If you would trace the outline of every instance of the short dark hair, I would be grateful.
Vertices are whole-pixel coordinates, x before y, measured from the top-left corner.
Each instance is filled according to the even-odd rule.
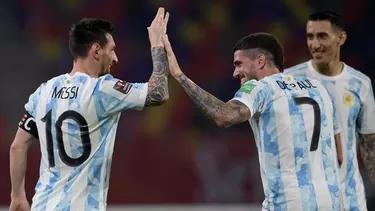
[[[93,43],[97,43],[102,47],[106,45],[108,41],[106,35],[108,33],[114,37],[115,35],[115,26],[111,22],[104,20],[100,19],[88,18],[83,18],[72,26],[69,35],[69,48],[74,60],[75,60],[79,57],[85,58],[88,54],[89,49]]]
[[[258,33],[254,33],[247,36],[238,41],[233,50],[233,53],[238,50],[243,50],[258,49],[263,53],[265,53],[268,60],[270,60],[282,73],[284,66],[284,59],[283,50],[280,43],[279,42],[273,35],[266,33],[260,32]]]
[[[343,30],[345,29],[344,26],[343,22],[342,22],[339,14],[329,10],[324,10],[322,11],[318,11],[311,14],[309,16],[308,20],[311,21],[329,21],[333,27],[337,28],[335,29]]]

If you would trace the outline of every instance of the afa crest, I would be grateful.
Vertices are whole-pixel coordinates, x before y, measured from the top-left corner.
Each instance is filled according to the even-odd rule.
[[[355,99],[352,93],[346,92],[345,92],[343,96],[343,101],[344,105],[348,106],[349,107],[353,106],[355,102]]]

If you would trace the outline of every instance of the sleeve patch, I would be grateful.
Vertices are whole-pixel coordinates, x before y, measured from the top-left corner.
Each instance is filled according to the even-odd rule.
[[[127,82],[121,81],[123,80],[118,80],[115,84],[113,88],[118,91],[124,94],[128,94],[132,87],[132,84]]]
[[[254,88],[256,85],[252,84],[246,84],[244,85],[240,88],[238,92],[242,92],[247,93],[249,94]]]

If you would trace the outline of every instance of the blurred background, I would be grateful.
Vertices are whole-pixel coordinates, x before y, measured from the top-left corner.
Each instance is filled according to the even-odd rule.
[[[340,13],[346,25],[348,39],[342,50],[342,60],[371,77],[374,82],[373,61],[373,30],[375,2],[363,0],[310,0],[265,0],[261,1],[249,0],[125,0],[5,0],[0,2],[0,72],[0,88],[2,97],[0,103],[0,206],[8,206],[10,202],[9,149],[29,95],[43,82],[53,77],[71,71],[72,62],[68,47],[68,32],[71,24],[84,17],[101,17],[116,23],[118,31],[116,41],[119,64],[112,68],[114,76],[130,82],[146,82],[152,71],[149,42],[146,28],[151,22],[159,6],[164,6],[171,14],[168,29],[168,33],[181,67],[189,77],[203,88],[225,101],[231,99],[239,86],[239,82],[232,78],[232,48],[238,39],[252,32],[264,31],[275,34],[284,46],[286,67],[305,61],[310,58],[306,45],[305,26],[308,14],[318,9],[331,9]],[[108,205],[161,204],[181,204],[185,205],[206,204],[253,204],[259,206],[264,198],[255,143],[248,123],[222,130],[200,113],[180,87],[173,80],[170,84],[170,100],[163,106],[136,112],[132,111],[123,113],[119,126],[113,159],[108,200]],[[27,196],[31,199],[38,176],[40,156],[39,145],[35,144],[30,151],[26,179]],[[367,194],[370,202],[374,196],[364,168],[361,163]],[[374,206],[369,204],[369,210],[375,210]]]

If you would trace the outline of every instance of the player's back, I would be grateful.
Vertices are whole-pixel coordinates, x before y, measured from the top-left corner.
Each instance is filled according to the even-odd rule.
[[[41,85],[31,97],[25,107],[35,118],[38,130],[42,155],[39,180],[37,184],[32,206],[32,210],[104,210],[106,206],[109,176],[117,124],[120,117],[120,112],[126,109],[137,109],[142,107],[146,93],[144,84],[133,84],[122,82],[108,75],[97,78],[92,78],[85,74],[77,73],[73,76],[67,74],[56,77]]]
[[[257,82],[263,85],[263,93],[267,93],[268,97],[263,101],[264,105],[258,115],[254,116],[250,121],[257,143],[263,183],[266,198],[263,204],[264,208],[268,210],[339,210],[338,177],[338,167],[334,136],[334,112],[331,100],[329,95],[320,82],[303,77],[293,77],[282,74],[275,74]],[[338,124],[335,129],[339,130]]]

